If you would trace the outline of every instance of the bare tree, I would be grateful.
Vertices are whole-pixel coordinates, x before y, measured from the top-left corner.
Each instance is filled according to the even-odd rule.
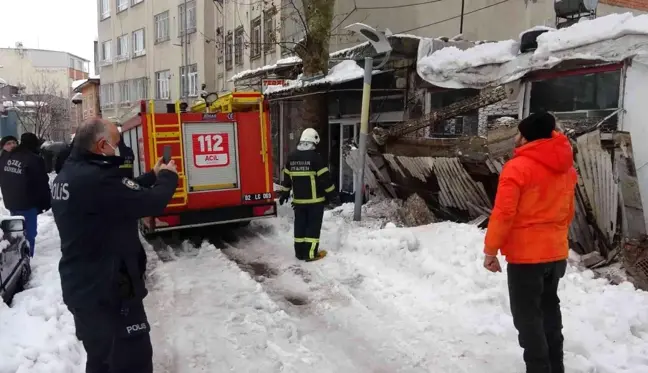
[[[19,94],[12,102],[12,106],[16,113],[23,132],[31,132],[37,135],[41,139],[52,140],[60,140],[61,136],[64,136],[69,120],[69,104],[58,84],[55,80],[43,74],[37,78],[32,80],[30,84],[24,89],[25,93]]]

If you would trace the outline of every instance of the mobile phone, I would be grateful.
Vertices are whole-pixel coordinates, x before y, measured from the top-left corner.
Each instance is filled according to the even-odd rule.
[[[164,164],[168,164],[171,160],[172,156],[171,151],[171,145],[165,145],[163,149],[163,162]]]

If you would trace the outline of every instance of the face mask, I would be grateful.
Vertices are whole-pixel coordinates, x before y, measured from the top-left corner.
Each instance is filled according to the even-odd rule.
[[[114,151],[114,156],[120,157],[120,152],[118,147],[115,147],[108,142],[106,142],[107,145],[111,147]],[[105,156],[108,156],[104,153],[101,153]]]

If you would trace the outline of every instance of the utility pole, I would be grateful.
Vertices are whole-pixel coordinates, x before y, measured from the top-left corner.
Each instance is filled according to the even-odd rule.
[[[461,0],[461,4],[460,23],[460,28],[459,33],[462,34],[463,32],[464,19],[465,7],[465,0]]]

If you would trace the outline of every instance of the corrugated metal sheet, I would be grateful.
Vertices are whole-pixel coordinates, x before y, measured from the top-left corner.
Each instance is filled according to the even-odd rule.
[[[618,179],[614,173],[610,153],[604,150],[601,145],[600,132],[598,130],[584,134],[577,138],[577,148],[576,161],[580,175],[579,187],[583,188],[588,200],[598,227],[605,236],[609,243],[613,242],[617,229],[617,218],[619,195]]]

